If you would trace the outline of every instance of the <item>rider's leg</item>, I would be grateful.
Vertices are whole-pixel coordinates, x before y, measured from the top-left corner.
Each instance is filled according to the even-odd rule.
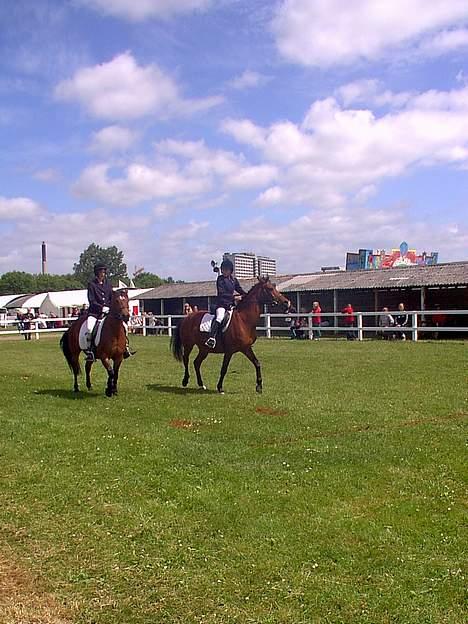
[[[218,307],[216,310],[216,314],[214,319],[212,321],[210,331],[210,335],[205,344],[207,346],[211,348],[215,348],[216,344],[216,337],[224,317],[226,309],[222,307]]]
[[[136,351],[131,351],[129,347],[128,328],[128,324],[124,322],[123,325],[124,325],[126,340],[126,347],[123,356],[124,360],[130,357],[136,353]]]
[[[85,321],[86,325],[86,333],[87,347],[84,351],[86,357],[86,361],[93,362],[95,361],[95,347],[93,343],[93,331],[97,322],[97,318],[91,315],[89,315]]]

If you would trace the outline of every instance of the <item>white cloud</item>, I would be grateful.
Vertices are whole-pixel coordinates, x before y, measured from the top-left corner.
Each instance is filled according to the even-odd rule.
[[[55,97],[60,100],[78,102],[93,117],[111,120],[130,120],[152,115],[162,119],[177,115],[186,115],[206,110],[219,104],[223,99],[219,96],[197,99],[183,99],[174,80],[160,69],[155,63],[144,67],[139,66],[130,52],[124,52],[108,62],[93,66],[79,69],[72,78],[59,83],[55,90]]]
[[[422,37],[453,27],[460,28],[460,22],[468,20],[468,5],[465,0],[412,0],[410,4],[405,0],[393,0],[389,2],[379,2],[368,0],[285,0],[278,8],[273,24],[273,28],[280,53],[289,60],[304,65],[326,67],[337,65],[348,65],[361,59],[370,60],[379,58],[398,47],[417,45]],[[446,34],[438,43],[436,38],[429,47],[433,54],[438,47],[440,52],[460,42],[460,34]]]
[[[51,183],[55,182],[60,179],[60,174],[57,169],[51,168],[42,169],[34,172],[33,177],[38,180],[43,181],[41,182]]]
[[[108,154],[116,151],[119,152],[124,152],[130,148],[138,139],[138,133],[127,128],[115,125],[112,125],[104,128],[94,133],[93,134],[90,147],[91,150],[102,154]]]
[[[341,100],[345,106],[356,104],[361,104],[374,105],[380,107],[388,106],[398,108],[403,106],[415,95],[409,92],[395,93],[387,89],[383,89],[382,83],[378,80],[374,79],[365,79],[349,83],[337,89],[336,94]]]
[[[7,221],[19,221],[28,220],[36,217],[40,215],[42,211],[42,209],[38,203],[26,197],[16,197],[12,198],[0,197],[0,219]]]
[[[443,31],[421,42],[418,51],[421,54],[425,56],[437,56],[458,50],[468,48],[468,28],[460,28],[456,29]]]
[[[210,181],[182,175],[178,169],[172,169],[161,167],[152,167],[136,163],[129,165],[119,177],[109,175],[110,166],[102,163],[85,168],[74,187],[74,192],[80,197],[91,198],[110,205],[129,206],[152,200],[163,198],[172,198],[190,195],[196,195],[208,190]]]
[[[103,14],[121,18],[135,22],[153,18],[166,18],[178,14],[186,13],[198,10],[206,10],[213,2],[213,0],[79,0],[80,4],[96,10]]]
[[[365,189],[376,185],[385,178],[400,175],[411,168],[440,164],[466,166],[468,162],[468,88],[444,92],[430,91],[416,95],[405,94],[406,106],[400,110],[393,111],[378,117],[369,109],[358,110],[342,108],[334,97],[313,103],[300,126],[288,121],[273,124],[267,128],[257,127],[248,120],[224,124],[223,128],[239,140],[259,150],[264,159],[281,169],[276,186],[261,193],[256,201],[261,204],[274,203],[301,203],[318,206],[338,206],[357,194],[366,193]]]
[[[240,76],[238,76],[229,82],[228,85],[234,89],[241,90],[258,87],[266,83],[269,79],[265,76],[257,72],[249,70],[245,70]]]

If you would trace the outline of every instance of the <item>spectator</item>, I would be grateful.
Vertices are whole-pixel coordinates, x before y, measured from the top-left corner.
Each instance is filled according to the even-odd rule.
[[[349,303],[342,309],[342,313],[345,314],[344,320],[344,324],[347,329],[346,336],[347,340],[356,340],[356,336],[354,328],[355,326],[355,319],[354,310],[351,303]]]
[[[437,313],[432,316],[432,321],[434,326],[438,328],[440,327],[444,327],[446,325],[447,321],[447,315],[440,312],[440,305],[436,303],[435,308],[437,312]],[[434,333],[434,339],[438,339],[439,337],[439,332],[437,331],[435,332]]]
[[[409,322],[409,317],[406,311],[403,303],[398,304],[398,312],[395,316],[395,327],[399,328],[403,328],[408,326]],[[406,340],[406,335],[404,331],[397,332],[399,338],[404,341]]]
[[[152,312],[148,312],[147,319],[148,334],[151,335],[155,335],[156,331],[156,327],[155,318]]]
[[[378,333],[380,337],[381,337],[385,340],[389,340],[393,338],[393,334],[389,333],[389,329],[394,326],[395,322],[394,318],[389,312],[388,307],[384,307],[382,310],[383,314],[379,315],[378,324],[380,329]]]
[[[33,328],[33,324],[32,322],[35,318],[34,310],[31,307],[23,316],[23,327],[25,332],[24,335],[25,340],[30,341],[31,339],[31,331]]]
[[[184,315],[188,315],[192,314],[192,309],[189,303],[187,302],[186,302],[183,307],[183,313]]]
[[[318,341],[321,337],[321,314],[322,310],[318,301],[314,301],[312,307],[312,313],[313,339]]]
[[[305,338],[304,330],[305,324],[306,326],[305,320],[300,318],[301,317],[297,317],[292,320],[290,328],[291,339],[301,339]]]

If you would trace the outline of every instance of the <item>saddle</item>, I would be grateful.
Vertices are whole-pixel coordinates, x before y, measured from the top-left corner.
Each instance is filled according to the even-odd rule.
[[[204,333],[208,333],[210,332],[212,320],[215,318],[215,314],[205,313],[202,318],[200,324],[200,332]],[[231,321],[234,308],[230,308],[230,309],[226,311],[225,315],[221,324],[221,331],[222,333],[226,332],[229,326]]]
[[[104,318],[102,319],[98,319],[93,329],[92,336],[92,344],[96,347],[98,346],[100,341],[102,330]],[[79,336],[79,345],[81,350],[85,350],[89,348],[89,345],[86,337],[87,333],[87,326],[85,321],[80,327]]]

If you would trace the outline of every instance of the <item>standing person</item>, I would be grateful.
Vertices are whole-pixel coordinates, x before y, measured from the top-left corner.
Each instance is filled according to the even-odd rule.
[[[380,329],[379,334],[384,340],[388,340],[392,338],[392,335],[388,333],[389,328],[393,327],[395,323],[393,316],[389,312],[388,307],[384,307],[382,310],[383,314],[379,316],[378,324]]]
[[[409,323],[409,317],[406,311],[403,303],[398,304],[398,311],[395,317],[395,327],[407,327]],[[406,335],[404,331],[400,331],[398,336],[401,340],[406,341]]]
[[[356,338],[354,329],[355,325],[355,321],[354,310],[351,303],[349,303],[342,309],[342,313],[346,315],[344,318],[344,323],[347,329],[346,336],[348,340],[355,340]]]
[[[321,314],[322,310],[318,301],[314,301],[312,307],[312,313],[313,339],[318,341],[321,337]]]
[[[232,275],[234,268],[233,263],[228,259],[224,259],[220,267],[221,273],[216,280],[217,292],[216,314],[211,324],[210,335],[205,345],[213,349],[216,345],[216,336],[223,320],[226,310],[234,305],[234,293],[236,292],[241,295],[247,294],[240,285],[237,279]]]
[[[438,328],[440,327],[444,327],[446,325],[447,321],[447,315],[443,313],[440,312],[440,306],[441,305],[437,304],[435,306],[436,314],[433,315],[432,318],[433,325]],[[439,337],[439,332],[437,331],[435,332],[434,333],[434,339],[438,339]]]

